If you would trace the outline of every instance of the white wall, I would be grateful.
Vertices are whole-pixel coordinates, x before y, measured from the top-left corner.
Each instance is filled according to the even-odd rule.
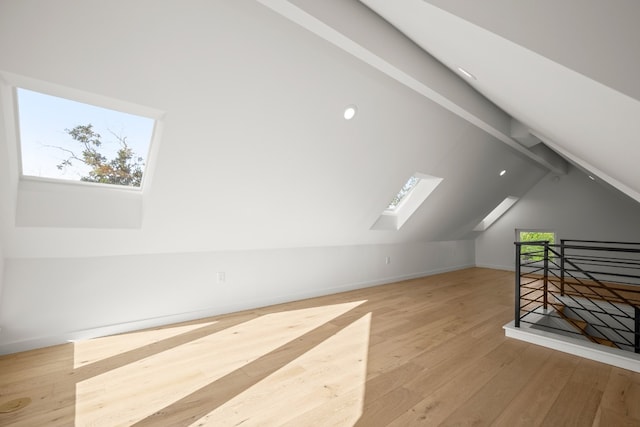
[[[220,252],[142,255],[86,258],[10,259],[6,261],[5,293],[0,306],[0,324],[5,327],[0,339],[0,353],[8,353],[63,342],[68,339],[107,334],[315,296],[472,266],[474,261],[474,241],[454,241],[450,242],[418,242],[394,245],[377,245]],[[217,283],[217,272],[225,271],[226,279],[224,284]],[[392,259],[389,265],[384,261],[388,255]]]
[[[487,230],[479,235],[476,240],[476,265],[486,267],[513,270],[515,261],[515,228],[548,229],[556,232],[557,239],[580,239],[640,242],[640,227],[638,221],[640,217],[640,204],[616,191],[589,179],[584,173],[572,167],[567,175],[558,177],[550,173],[537,184],[514,206],[501,218]]]
[[[1,317],[2,303],[3,297],[3,293],[4,273],[4,266],[5,264],[4,255],[2,247],[2,242],[0,239],[0,319]],[[0,334],[1,332],[2,325],[0,322]]]

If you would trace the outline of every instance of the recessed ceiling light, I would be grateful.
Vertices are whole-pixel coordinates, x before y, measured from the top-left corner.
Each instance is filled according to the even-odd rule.
[[[506,174],[506,170],[502,170],[499,174],[501,176],[505,175]]]
[[[457,67],[458,71],[464,76],[467,78],[474,80],[477,80],[475,76],[474,75],[463,68],[461,67]]]
[[[589,179],[593,180],[594,182],[595,180],[595,178],[593,176],[589,175],[588,174]]]
[[[350,105],[345,108],[343,116],[345,120],[350,120],[355,117],[357,110],[356,106],[354,105]]]

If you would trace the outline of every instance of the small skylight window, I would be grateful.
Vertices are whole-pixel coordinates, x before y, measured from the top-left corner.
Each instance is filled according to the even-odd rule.
[[[411,176],[390,203],[386,210],[395,211],[405,198],[407,198],[412,191],[420,180],[417,176]]]
[[[376,222],[371,228],[379,230],[399,230],[404,224],[415,212],[443,180],[442,178],[420,173],[416,173],[409,178],[382,213]]]
[[[472,231],[483,231],[487,229],[498,219],[512,207],[519,199],[516,197],[508,196],[485,217]]]
[[[17,90],[20,140],[21,172],[23,176],[37,177],[71,181],[81,181],[133,187],[141,186],[155,123],[153,119],[117,111],[19,88]]]

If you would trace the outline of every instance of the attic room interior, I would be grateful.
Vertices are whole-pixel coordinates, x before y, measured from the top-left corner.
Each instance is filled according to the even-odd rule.
[[[143,425],[163,426],[254,425],[328,426],[487,425],[640,425],[640,296],[640,172],[639,3],[631,1],[466,2],[459,0],[382,0],[77,1],[0,0],[0,426]],[[59,145],[80,142],[100,125],[74,116],[45,132],[46,124],[72,107],[45,107],[30,128],[26,127],[31,94],[132,115],[147,122],[147,145],[129,159],[140,172],[135,183],[93,180],[67,171],[70,150]],[[597,283],[613,296],[605,302],[627,317],[609,332],[586,331],[583,298]],[[104,143],[136,148],[136,132],[112,118],[109,127],[99,131]],[[560,321],[601,357],[569,350],[573,337],[560,337],[561,345],[543,343]],[[34,133],[34,152],[55,152],[54,165],[30,167],[29,134]],[[519,335],[532,315],[553,322],[536,328],[534,340]],[[526,233],[551,233],[554,242],[516,242]],[[605,268],[601,280],[591,267],[576,273],[579,258]],[[568,255],[573,250],[590,250],[592,255]],[[622,276],[623,289],[610,284]]]

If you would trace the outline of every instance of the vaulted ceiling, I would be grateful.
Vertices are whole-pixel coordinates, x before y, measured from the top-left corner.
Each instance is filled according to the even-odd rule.
[[[394,3],[377,0],[361,0],[456,73],[460,66],[474,75],[468,82],[502,109],[522,123],[547,145],[567,158],[640,202],[640,169],[637,164],[640,153],[640,86],[637,75],[640,70],[640,28],[637,24],[640,13],[640,3],[633,1],[602,2],[593,0],[517,2],[498,0],[472,3],[460,0],[402,0]]]
[[[624,10],[608,11],[594,2],[589,18],[622,35],[587,39],[602,42],[596,50],[580,45],[574,32],[594,28],[550,2],[524,12],[505,2],[489,2],[488,11],[465,7],[464,2],[290,1],[265,0],[209,1],[69,1],[0,0],[0,76],[3,80],[0,125],[0,231],[6,257],[86,256],[143,253],[391,243],[414,240],[450,240],[473,237],[476,224],[506,196],[521,196],[550,170],[562,174],[564,161],[547,147],[640,201],[640,175],[632,163],[640,155],[637,141],[640,91],[628,72],[613,73],[621,64],[638,69],[637,32],[626,17],[638,8],[627,2]],[[161,132],[140,194],[93,192],[81,189],[35,187],[19,179],[12,92],[16,85],[54,94],[71,92],[136,105],[158,114]],[[370,230],[372,225],[407,178],[417,172],[441,177],[445,180],[399,231]],[[521,145],[513,127],[526,128],[547,144],[530,147]],[[342,119],[343,108],[351,103],[358,106],[358,116],[349,122]],[[546,37],[536,38],[542,16],[561,16],[547,21]],[[470,82],[455,71],[461,65],[478,79]],[[562,47],[564,30],[570,39]],[[608,46],[625,38],[626,44]],[[601,53],[609,65],[600,64]]]

